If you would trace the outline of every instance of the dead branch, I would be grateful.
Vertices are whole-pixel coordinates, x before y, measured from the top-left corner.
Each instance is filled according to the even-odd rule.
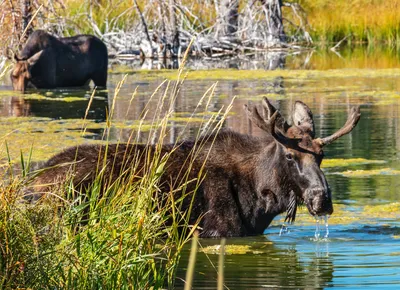
[[[150,48],[151,58],[152,56],[153,49],[152,45],[152,42],[149,34],[148,27],[146,23],[145,19],[141,10],[140,9],[139,4],[138,6],[137,0],[134,0],[134,1],[136,8],[137,11],[140,17],[144,32],[145,35],[147,39],[148,43],[148,44]]]

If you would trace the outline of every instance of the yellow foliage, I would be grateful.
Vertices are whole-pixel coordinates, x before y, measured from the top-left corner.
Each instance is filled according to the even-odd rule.
[[[390,43],[399,42],[400,30],[400,0],[393,0],[389,1],[383,0],[333,0],[329,1],[323,0],[301,0],[299,1],[308,14],[308,21],[312,28],[312,36],[323,41],[337,41],[346,36],[351,35],[355,41],[366,41],[370,42],[379,41],[385,41]]]

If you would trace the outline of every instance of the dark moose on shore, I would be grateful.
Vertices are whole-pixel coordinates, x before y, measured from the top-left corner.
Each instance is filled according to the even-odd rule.
[[[297,206],[303,202],[312,216],[332,215],[333,209],[330,189],[320,165],[324,156],[322,148],[351,131],[358,123],[360,116],[360,107],[353,107],[349,113],[348,120],[342,128],[328,137],[316,138],[312,113],[306,105],[298,100],[295,104],[292,115],[293,125],[289,125],[268,99],[264,98],[262,102],[262,111],[255,105],[245,108],[250,120],[265,132],[263,137],[256,137],[227,130],[212,134],[205,135],[195,141],[184,141],[176,145],[163,145],[159,156],[169,155],[159,183],[160,192],[166,195],[171,192],[176,200],[184,196],[182,211],[191,210],[189,224],[195,224],[200,219],[199,228],[201,237],[219,237],[261,235],[277,215],[287,211],[286,220],[292,223],[295,219]],[[139,144],[112,144],[110,145],[83,145],[69,148],[51,158],[44,166],[45,170],[33,180],[32,187],[36,195],[43,196],[67,182],[72,182],[75,189],[88,190],[100,171],[103,175],[103,189],[113,184],[117,178],[122,178],[123,182],[133,182],[145,174],[147,156],[153,157],[157,149],[155,146]],[[187,181],[183,187],[181,181]]]
[[[42,30],[36,30],[29,37],[22,51],[19,55],[13,52],[14,67],[11,73],[11,79],[14,90],[25,91],[28,87],[49,89],[59,87],[76,87],[88,85],[91,79],[97,87],[106,87],[107,83],[108,56],[107,47],[101,40],[94,36],[90,35],[78,35],[71,37],[57,38]]]

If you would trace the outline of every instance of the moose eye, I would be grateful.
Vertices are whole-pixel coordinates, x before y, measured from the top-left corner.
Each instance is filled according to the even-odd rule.
[[[287,153],[286,155],[286,159],[288,160],[292,160],[293,158],[292,154],[291,153]]]

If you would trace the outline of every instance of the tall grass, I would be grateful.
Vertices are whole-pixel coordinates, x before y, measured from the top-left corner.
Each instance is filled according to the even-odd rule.
[[[308,29],[315,42],[337,42],[348,36],[348,42],[362,42],[371,43],[384,42],[391,45],[400,45],[400,0],[325,0],[297,0],[308,16],[309,25]],[[109,29],[110,24],[122,29],[131,26],[136,16],[133,1],[110,1],[90,10],[93,18],[103,32]],[[216,24],[217,15],[213,1],[190,1],[182,0],[182,7],[187,7],[189,11],[183,10],[181,11],[191,23],[190,29],[194,29],[200,31]],[[91,6],[80,1],[70,0],[66,3],[66,17],[76,16],[88,11]],[[151,27],[160,21],[157,5],[153,5],[154,9],[146,13],[148,24]],[[290,8],[283,7],[283,16],[294,24],[299,20]],[[286,28],[289,35],[293,27],[287,23]],[[244,9],[246,1],[240,1],[240,9]],[[144,7],[146,2],[138,0],[140,7]],[[112,21],[113,18],[119,18]]]
[[[299,2],[304,8],[308,15],[308,20],[311,27],[311,34],[314,40],[321,42],[337,42],[347,36],[351,36],[347,40],[350,42],[362,42],[371,43],[384,42],[390,45],[400,46],[400,0],[392,0],[390,1],[380,0],[299,0]]]
[[[175,200],[173,192],[160,192],[160,179],[170,154],[162,154],[161,149],[169,130],[169,118],[174,114],[174,102],[186,78],[180,68],[178,82],[165,82],[156,90],[166,89],[158,100],[158,109],[155,113],[148,143],[152,143],[157,135],[151,154],[145,151],[144,174],[141,178],[133,173],[138,164],[127,164],[119,177],[105,187],[105,171],[114,165],[102,163],[103,158],[99,157],[95,182],[86,190],[74,187],[72,181],[68,180],[34,202],[30,202],[22,196],[24,192],[28,197],[32,193],[27,190],[26,184],[35,173],[25,175],[29,167],[29,158],[21,154],[20,161],[24,174],[16,175],[5,172],[0,181],[0,288],[26,288],[37,289],[41,288],[66,289],[148,289],[173,288],[176,270],[182,248],[190,238],[197,225],[188,225],[190,210],[181,213],[183,198],[188,195],[193,196],[193,192],[184,192],[181,198]],[[224,121],[227,112],[221,112],[210,117],[209,113],[204,115],[203,132],[219,130]],[[113,111],[118,98],[118,90],[123,84],[122,80],[115,91],[103,138],[106,145],[103,154],[107,154],[108,144],[112,143],[110,135]],[[214,84],[200,99],[196,112],[207,111],[215,88]],[[188,182],[199,182],[203,176],[199,175],[197,181],[187,180],[183,172],[181,183],[174,187],[184,189]],[[188,160],[189,164],[202,146],[195,148]],[[135,142],[139,132],[132,132],[130,142]],[[143,121],[148,113],[147,105],[142,113]],[[148,101],[155,101],[156,91]]]

